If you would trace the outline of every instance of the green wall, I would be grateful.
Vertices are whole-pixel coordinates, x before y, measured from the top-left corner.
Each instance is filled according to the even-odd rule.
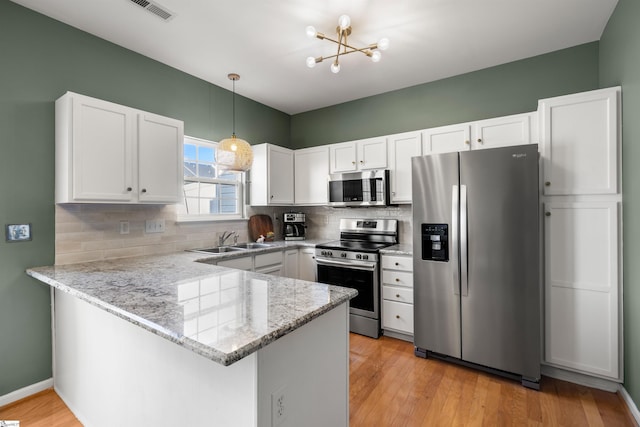
[[[623,131],[622,137],[623,199],[623,235],[624,247],[623,266],[624,288],[624,343],[625,377],[624,386],[636,404],[640,406],[640,265],[638,261],[640,257],[640,188],[637,184],[640,180],[640,170],[637,166],[640,162],[640,113],[640,27],[637,22],[640,15],[640,3],[636,0],[620,0],[607,26],[600,43],[600,82],[603,87],[622,85],[622,109]]]
[[[54,264],[54,100],[69,90],[183,120],[187,135],[216,140],[231,135],[231,81],[228,89],[218,87],[19,6],[7,0],[0,0],[0,225],[11,223],[32,223],[34,239],[30,242],[5,244],[4,233],[0,240],[0,396],[51,377],[50,293],[48,287],[29,277],[23,272],[29,267]],[[236,131],[238,136],[254,143],[267,142],[289,145],[290,116],[245,98],[236,96]]]
[[[538,99],[594,89],[598,87],[598,42],[587,44],[458,76],[291,116],[291,140],[294,148],[301,148],[382,135],[390,134],[525,112],[536,111]]]

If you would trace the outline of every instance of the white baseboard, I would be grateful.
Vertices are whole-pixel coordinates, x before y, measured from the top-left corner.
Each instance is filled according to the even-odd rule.
[[[618,391],[620,384],[614,381],[591,376],[543,364],[541,367],[541,373],[547,376],[581,385],[614,393]]]
[[[618,391],[625,402],[628,408],[635,420],[638,425],[640,425],[640,412],[637,406],[621,383]]]
[[[53,387],[53,378],[49,378],[49,379],[30,385],[21,389],[16,390],[6,395],[0,396],[0,407],[2,407],[37,393]]]

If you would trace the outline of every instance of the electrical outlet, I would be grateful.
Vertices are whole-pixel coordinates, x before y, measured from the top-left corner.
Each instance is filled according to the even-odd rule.
[[[145,233],[163,233],[165,230],[165,221],[164,219],[161,219],[157,220],[146,220],[145,223]]]
[[[288,411],[287,407],[288,403],[286,393],[286,386],[282,386],[279,390],[271,394],[272,412],[272,427],[278,427],[282,425],[287,417]]]
[[[129,222],[122,220],[124,221],[120,221],[120,234],[129,234],[130,230]]]

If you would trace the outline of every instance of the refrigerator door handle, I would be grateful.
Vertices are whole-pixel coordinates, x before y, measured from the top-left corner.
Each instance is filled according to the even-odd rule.
[[[460,290],[459,263],[458,257],[459,251],[458,243],[459,241],[458,236],[459,224],[460,202],[458,185],[452,185],[452,220],[450,246],[450,253],[452,272],[452,277],[453,291],[455,295],[460,295]]]
[[[467,189],[467,185],[461,185],[460,188],[460,262],[461,290],[462,296],[468,296],[468,218]]]

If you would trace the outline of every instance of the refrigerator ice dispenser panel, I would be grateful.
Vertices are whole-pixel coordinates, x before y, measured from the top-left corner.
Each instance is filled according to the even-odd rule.
[[[448,224],[421,224],[422,248],[422,260],[441,261],[449,261]]]

